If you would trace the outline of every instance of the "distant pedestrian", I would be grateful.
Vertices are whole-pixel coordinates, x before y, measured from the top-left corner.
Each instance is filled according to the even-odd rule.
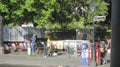
[[[111,52],[111,37],[108,42],[108,46],[106,48],[107,53],[106,54],[106,58],[108,64],[110,62]]]
[[[109,45],[108,44],[109,38],[106,36],[104,37],[105,47]]]
[[[97,39],[98,44],[100,44],[101,39],[100,39],[99,35]]]
[[[105,56],[106,51],[105,50],[105,42],[103,41],[101,41],[99,47],[101,55],[101,64],[105,64],[106,63]]]
[[[36,35],[34,33],[30,40],[31,42],[32,54],[33,56],[35,52],[36,47],[35,49],[36,39]]]

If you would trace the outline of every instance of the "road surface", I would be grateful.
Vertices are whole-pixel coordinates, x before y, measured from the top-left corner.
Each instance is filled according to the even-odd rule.
[[[45,58],[44,56],[40,56],[38,55],[34,56],[22,55],[11,55],[13,54],[8,55],[4,54],[5,55],[1,55],[0,58],[0,67],[61,67],[59,66],[64,67],[93,67],[91,66],[84,66],[80,64],[80,56],[77,57],[73,56],[68,57],[67,55],[62,55],[53,57],[49,57]],[[97,67],[111,67],[109,65],[111,64],[106,64],[108,65],[103,65]]]

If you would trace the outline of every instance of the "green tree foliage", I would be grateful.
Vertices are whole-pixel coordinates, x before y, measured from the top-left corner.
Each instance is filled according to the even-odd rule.
[[[45,23],[49,22],[48,18],[49,19],[51,15],[51,14],[54,10],[53,7],[56,2],[56,0],[0,0],[0,14],[3,16],[4,20],[5,23],[3,24],[16,25],[20,25],[24,23],[25,22],[32,22],[38,26],[35,27],[40,27],[44,26]]]
[[[92,17],[93,19],[92,14],[95,16],[107,16],[108,14],[108,7],[109,3],[105,2],[105,0],[94,0],[96,5],[95,7],[95,11],[93,13],[90,8],[90,6],[88,11],[87,14],[87,22],[91,23],[93,20],[92,21]],[[90,4],[89,5],[91,4],[91,0],[87,0],[86,4]],[[100,23],[99,22],[95,25],[99,25]]]
[[[91,22],[92,17],[91,16],[92,12],[89,10],[89,6],[91,2],[91,0],[0,0],[0,14],[3,16],[4,20],[4,24],[7,25],[13,26],[14,25],[20,25],[24,23],[25,22],[31,22],[39,28],[46,27],[48,29],[70,29],[81,28],[85,28],[84,22]],[[107,14],[108,6],[107,8],[108,3],[107,3],[103,0],[95,0],[96,6],[96,12],[93,14],[98,15],[105,15],[105,17],[108,13]]]
[[[92,14],[95,16],[107,16],[108,15],[109,7],[108,8],[109,4],[108,2],[105,2],[105,0],[94,0],[96,5],[95,11],[93,12],[92,13],[90,7],[87,13],[88,14],[87,17],[87,22],[91,23],[93,21],[92,19],[92,17],[93,19]],[[103,22],[98,22],[94,24],[97,26],[101,26],[101,23]],[[91,4],[91,0],[87,0],[87,4]],[[102,27],[103,27],[103,26],[102,25]]]

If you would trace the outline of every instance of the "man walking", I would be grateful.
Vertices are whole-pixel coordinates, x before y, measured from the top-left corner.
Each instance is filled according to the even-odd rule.
[[[34,55],[35,49],[36,37],[36,35],[34,33],[31,39],[30,38],[31,43],[32,53],[32,55]]]

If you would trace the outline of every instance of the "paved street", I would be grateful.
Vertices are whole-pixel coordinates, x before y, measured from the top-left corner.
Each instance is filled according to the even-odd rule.
[[[17,65],[13,64],[15,65],[11,64],[0,64],[0,67],[42,67],[40,66],[36,66],[24,65]]]
[[[62,55],[54,57],[49,57],[45,58],[44,56],[38,56],[40,55],[35,56],[21,55],[15,55],[11,54],[7,55],[3,54],[5,55],[1,55],[0,58],[0,67],[9,67],[7,66],[12,67],[61,67],[59,66],[63,67],[61,66],[66,67],[91,67],[89,66],[82,66],[80,63],[80,57],[76,57],[72,56],[68,57],[67,55]],[[98,66],[101,67],[110,67],[108,63],[107,65]]]

